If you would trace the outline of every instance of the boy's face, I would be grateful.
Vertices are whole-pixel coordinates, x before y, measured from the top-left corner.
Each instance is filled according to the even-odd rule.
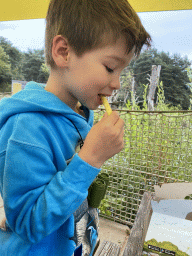
[[[61,87],[60,92],[57,96],[73,109],[75,108],[77,101],[79,101],[88,108],[92,110],[97,109],[99,105],[103,105],[100,96],[100,95],[111,96],[113,91],[120,88],[120,75],[123,70],[130,62],[134,54],[133,49],[129,54],[125,54],[126,50],[126,45],[125,40],[122,36],[115,44],[110,45],[87,52],[80,57],[78,57],[73,51],[69,51],[68,56],[68,62],[66,70],[60,77],[60,85]]]

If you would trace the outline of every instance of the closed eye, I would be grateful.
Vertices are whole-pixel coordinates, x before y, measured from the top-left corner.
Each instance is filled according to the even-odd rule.
[[[105,66],[107,71],[110,73],[113,73],[114,71],[114,70],[106,66]]]

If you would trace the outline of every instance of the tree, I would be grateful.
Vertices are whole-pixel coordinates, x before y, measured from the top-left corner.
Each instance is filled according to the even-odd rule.
[[[9,42],[6,38],[2,37],[0,37],[0,46],[4,49],[5,53],[9,56],[9,59],[11,66],[12,79],[15,80],[23,80],[24,78],[22,72],[22,67],[23,63],[22,62],[23,58],[23,54],[15,47],[13,47],[11,42]]]
[[[28,50],[28,52],[24,53],[23,70],[24,77],[26,81],[47,82],[46,81],[42,81],[42,75],[40,75],[41,69],[42,64],[45,62],[44,54],[44,50]]]
[[[9,60],[9,56],[5,53],[4,49],[0,46],[0,91],[2,92],[7,91],[6,89],[8,84],[11,84],[11,65]]]
[[[136,83],[140,93],[143,93],[144,89],[143,85],[145,85],[149,83],[148,79],[151,72],[152,65],[161,65],[160,82],[163,82],[166,103],[175,106],[181,105],[182,109],[188,109],[190,106],[190,96],[191,92],[187,84],[189,83],[189,79],[187,75],[186,68],[191,64],[187,57],[183,58],[176,54],[171,57],[169,53],[161,52],[160,53],[155,49],[151,49],[145,51],[141,53],[140,57],[136,60],[135,60],[130,63],[130,67],[133,71],[135,78]],[[138,95],[141,97],[143,95]]]
[[[41,66],[38,78],[38,81],[41,83],[46,83],[48,79],[49,75],[50,72],[48,67],[47,67],[45,63],[44,62]]]
[[[44,50],[28,50],[28,52],[24,53],[20,52],[16,47],[13,47],[12,43],[7,40],[6,38],[2,37],[0,37],[0,45],[8,58],[9,62],[9,78],[10,79],[6,80],[10,85],[11,83],[11,77],[13,81],[14,80],[19,80],[34,81],[44,83],[46,83],[49,75],[49,70],[45,63]],[[7,77],[7,73],[3,74]],[[5,77],[4,80],[5,81]]]

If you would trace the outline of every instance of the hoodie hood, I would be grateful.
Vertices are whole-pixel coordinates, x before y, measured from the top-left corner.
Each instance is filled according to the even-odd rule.
[[[4,124],[8,119],[10,117],[17,114],[31,112],[51,112],[57,114],[65,115],[68,119],[72,120],[76,119],[77,116],[81,118],[87,120],[82,116],[81,116],[74,111],[67,105],[63,102],[55,95],[45,90],[45,86],[41,84],[34,82],[30,82],[26,85],[25,89],[15,94],[9,98],[5,98],[0,101],[0,130]],[[93,121],[93,111],[88,110],[84,105],[83,109],[87,117],[88,124],[92,125]]]

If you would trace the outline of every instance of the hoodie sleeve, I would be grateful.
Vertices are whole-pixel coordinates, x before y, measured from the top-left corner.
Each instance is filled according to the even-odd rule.
[[[67,165],[61,170],[57,170],[53,162],[53,153],[46,147],[18,140],[15,138],[10,138],[8,142],[6,153],[3,181],[3,197],[6,215],[8,223],[11,229],[21,237],[22,239],[32,243],[36,243],[40,241],[46,236],[55,231],[65,223],[68,219],[82,203],[88,195],[88,188],[101,170],[91,166],[85,162],[76,153],[68,167]]]

